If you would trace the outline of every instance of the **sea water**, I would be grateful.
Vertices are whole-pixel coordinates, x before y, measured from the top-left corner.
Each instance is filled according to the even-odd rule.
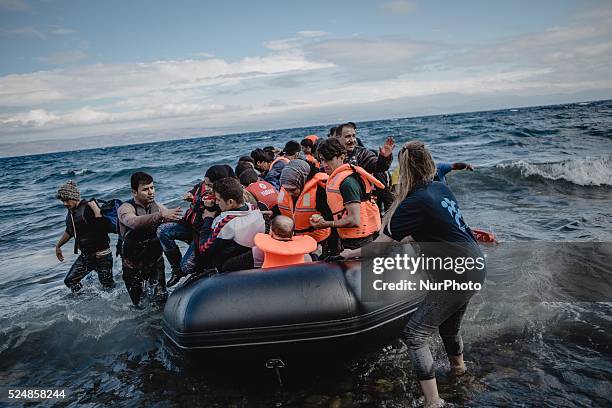
[[[252,133],[13,158],[0,159],[0,384],[6,387],[60,387],[69,390],[66,402],[47,401],[46,405],[106,404],[114,406],[170,406],[181,403],[208,406],[412,406],[421,394],[411,369],[405,345],[398,341],[379,351],[342,364],[331,362],[302,376],[297,368],[281,390],[272,372],[240,378],[241,367],[232,367],[238,375],[225,380],[184,370],[182,362],[165,346],[159,309],[133,310],[121,279],[120,262],[115,261],[114,271],[117,287],[109,292],[101,291],[95,275],[87,279],[82,293],[74,297],[62,282],[75,257],[69,244],[64,246],[65,263],[56,260],[53,246],[63,232],[65,210],[55,197],[58,186],[70,179],[76,180],[84,197],[130,199],[129,178],[134,171],[146,171],[155,177],[157,200],[171,207],[188,205],[180,199],[214,163],[235,165],[238,157],[257,147],[278,146],[316,132],[323,137],[330,124],[305,128]],[[476,171],[455,171],[448,176],[448,184],[455,194],[468,225],[493,230],[501,243],[484,251],[500,260],[502,267],[490,273],[482,295],[474,298],[467,310],[462,328],[470,374],[457,383],[440,384],[442,398],[470,406],[544,405],[555,406],[611,406],[612,344],[609,292],[590,302],[561,301],[552,294],[549,301],[539,301],[552,280],[548,259],[513,244],[571,241],[612,241],[612,101],[385,120],[358,123],[358,135],[367,147],[376,149],[391,135],[399,145],[414,139],[425,141],[437,161],[474,163]],[[439,339],[431,342],[440,365],[445,357]],[[559,270],[567,278],[580,271]],[[609,283],[610,269],[600,279]],[[495,298],[484,296],[487,290],[495,291]]]

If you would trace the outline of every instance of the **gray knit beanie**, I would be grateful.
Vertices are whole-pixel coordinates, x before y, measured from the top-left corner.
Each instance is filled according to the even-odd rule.
[[[59,187],[56,197],[60,200],[64,201],[69,200],[73,200],[80,201],[80,192],[77,186],[75,181],[71,180]]]
[[[300,159],[295,159],[286,164],[281,173],[280,178],[280,185],[291,185],[296,187],[301,190],[303,189],[311,169],[309,164],[305,161]]]

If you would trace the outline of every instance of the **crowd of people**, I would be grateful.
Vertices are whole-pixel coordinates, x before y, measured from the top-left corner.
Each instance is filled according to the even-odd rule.
[[[330,258],[359,256],[361,247],[371,242],[400,241],[409,237],[418,242],[467,242],[468,252],[478,254],[480,250],[469,228],[462,218],[456,199],[444,182],[448,171],[462,169],[473,170],[473,166],[463,163],[436,163],[422,142],[408,142],[397,154],[399,165],[394,173],[389,173],[395,144],[390,136],[377,151],[366,148],[356,136],[357,126],[351,122],[332,128],[326,138],[308,135],[300,142],[289,140],[281,151],[272,147],[257,148],[248,155],[240,157],[234,168],[227,164],[210,166],[203,179],[182,197],[191,204],[184,213],[180,208],[168,208],[155,201],[155,186],[153,176],[138,171],[130,177],[132,198],[121,205],[117,212],[119,242],[117,248],[122,261],[122,276],[133,305],[138,306],[146,296],[159,303],[166,301],[167,289],[186,276],[290,265]],[[76,293],[81,287],[81,281],[90,271],[95,270],[104,289],[114,287],[108,221],[97,202],[82,199],[75,183],[70,181],[58,189],[57,197],[67,208],[66,229],[56,245],[56,256],[63,262],[62,245],[75,238],[75,253],[81,252],[65,279],[65,284]],[[472,293],[465,292],[445,304],[437,295],[429,295],[407,325],[405,337],[428,404],[434,406],[439,403],[433,370],[433,360],[426,343],[426,338],[439,328],[454,372],[460,375],[464,370],[461,339],[458,333],[461,319]],[[163,255],[171,266],[171,276],[166,284]],[[181,241],[189,245],[183,254],[176,242]],[[439,204],[453,202],[454,213]]]

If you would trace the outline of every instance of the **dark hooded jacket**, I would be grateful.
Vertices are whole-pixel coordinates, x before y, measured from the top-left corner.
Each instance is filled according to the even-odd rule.
[[[379,154],[377,155],[372,151],[364,147],[356,146],[347,156],[347,163],[349,163],[361,167],[371,174],[383,173],[388,170],[392,161],[392,155],[387,158]]]

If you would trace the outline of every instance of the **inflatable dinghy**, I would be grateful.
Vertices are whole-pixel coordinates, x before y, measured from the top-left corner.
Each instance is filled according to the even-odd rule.
[[[268,356],[297,352],[303,355],[309,351],[348,352],[379,347],[400,336],[401,331],[425,294],[424,292],[401,291],[381,291],[376,294],[375,299],[362,297],[361,261],[317,262],[291,266],[226,273],[188,281],[168,298],[164,311],[163,329],[168,338],[179,348],[185,351],[211,352],[215,355],[235,355],[236,351],[253,355],[263,353]]]

